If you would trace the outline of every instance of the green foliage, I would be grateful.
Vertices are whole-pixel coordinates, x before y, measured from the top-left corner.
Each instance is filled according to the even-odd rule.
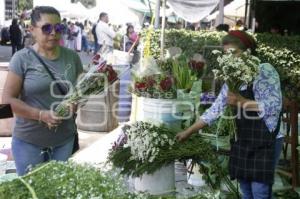
[[[122,198],[123,199],[174,199],[176,196],[152,196],[146,193],[128,193],[119,175],[111,171],[107,172],[101,171],[90,165],[76,165],[75,163],[67,162],[69,163],[50,162],[37,168],[26,176],[17,178],[11,181],[0,183],[0,198],[27,199],[35,198],[48,199],[60,198],[61,199],[71,199],[75,198],[88,199],[93,198],[116,199]],[[199,195],[193,198],[208,199],[203,195]]]
[[[91,198],[95,197],[112,198],[118,198],[126,194],[124,187],[122,187],[120,179],[117,174],[100,172],[100,170],[88,165],[77,165],[71,162],[65,163],[55,162],[51,162],[39,167],[35,170],[21,178],[17,178],[12,181],[0,184],[0,198],[4,198],[25,199],[34,198],[32,193],[30,193],[28,187],[30,187],[38,198],[48,199],[59,198]]]
[[[188,91],[192,88],[194,81],[198,80],[196,76],[192,74],[192,70],[189,67],[187,58],[184,56],[181,57],[173,60],[172,65],[172,73],[175,79],[176,88],[179,89],[184,89]]]
[[[187,57],[192,57],[194,53],[199,53],[203,52],[203,47],[206,46],[218,46],[220,45],[220,41],[224,33],[216,32],[200,32],[181,30],[166,30],[165,35],[166,33],[166,39],[165,48],[174,47],[180,47],[183,51]],[[151,32],[151,38],[150,42],[151,44],[150,50],[153,57],[158,59],[160,54],[160,30],[156,30]],[[146,38],[147,31],[143,31],[145,32],[142,32],[142,38],[144,42]]]
[[[33,0],[18,0],[18,2],[17,7],[19,11],[21,11],[28,10],[33,8]]]
[[[273,34],[264,33],[264,34],[259,33],[255,35],[255,37],[259,44],[264,44],[271,47],[272,48],[277,49],[286,48],[294,52],[299,54],[300,52],[300,36],[284,36]]]
[[[274,66],[280,75],[282,89],[284,96],[295,99],[300,102],[300,79],[300,36],[281,36],[264,33],[255,35],[259,44],[257,50],[259,58],[264,62],[268,62]],[[179,30],[166,30],[166,48],[173,47],[180,47],[185,54],[190,57],[195,53],[202,53],[206,61],[208,76],[212,77],[210,72],[216,65],[216,57],[210,52],[213,50],[220,47],[221,39],[224,33],[199,31]],[[152,32],[151,39],[150,53],[153,57],[158,58],[160,51],[160,31],[158,30]],[[205,80],[203,85],[207,86]],[[141,34],[145,36],[145,33]]]
[[[92,198],[115,199],[174,199],[177,197],[173,195],[159,196],[153,196],[146,193],[128,193],[123,183],[124,181],[117,172],[111,171],[102,171],[90,165],[80,165],[70,162],[65,163],[61,162],[51,162],[39,166],[30,173],[22,177],[20,177],[10,181],[0,183],[0,199],[37,199],[35,198],[43,199],[52,199],[56,198],[63,199],[88,199]],[[211,199],[214,194],[212,193],[207,193],[205,194],[201,194],[191,197],[194,199]]]

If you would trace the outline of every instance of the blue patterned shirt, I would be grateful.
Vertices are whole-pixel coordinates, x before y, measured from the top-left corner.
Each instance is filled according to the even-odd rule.
[[[253,83],[253,90],[255,101],[258,102],[259,111],[258,113],[259,117],[263,118],[264,121],[270,132],[272,132],[276,129],[282,106],[282,98],[279,75],[272,65],[268,64],[269,63],[260,64],[260,72]],[[227,104],[227,100],[228,86],[224,84],[217,98],[210,108],[205,111],[201,117],[202,120],[209,125],[214,121],[220,116],[221,116]],[[242,86],[239,90],[245,90],[247,86]]]

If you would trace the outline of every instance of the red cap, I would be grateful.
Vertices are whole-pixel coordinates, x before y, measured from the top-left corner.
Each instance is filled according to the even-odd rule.
[[[233,31],[229,31],[229,33],[228,34],[235,37],[239,38],[241,41],[246,47],[251,49],[255,47],[255,43],[254,42],[244,31],[234,30]]]

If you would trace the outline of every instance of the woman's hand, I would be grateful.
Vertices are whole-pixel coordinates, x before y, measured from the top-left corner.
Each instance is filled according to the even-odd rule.
[[[196,122],[190,127],[184,131],[181,132],[176,135],[176,139],[180,142],[184,142],[186,140],[194,133],[196,133],[205,126],[206,126],[206,123],[202,120],[200,118],[200,120]]]
[[[50,130],[52,127],[56,127],[61,123],[61,119],[57,117],[53,111],[40,111],[39,116],[40,114],[40,121],[46,123],[44,124],[48,124],[47,125]]]
[[[68,104],[70,113],[70,115],[73,115],[77,112],[78,108],[78,104],[72,103],[70,104]]]
[[[245,101],[245,98],[240,95],[239,94],[228,91],[227,100],[227,104],[234,106],[242,106]]]
[[[176,138],[179,142],[183,142],[189,138],[190,136],[189,132],[185,131],[181,132],[176,135]]]
[[[227,104],[234,106],[241,107],[246,110],[249,111],[259,111],[259,107],[257,102],[254,100],[252,100],[245,98],[239,94],[234,93],[229,91],[228,93],[227,100]]]

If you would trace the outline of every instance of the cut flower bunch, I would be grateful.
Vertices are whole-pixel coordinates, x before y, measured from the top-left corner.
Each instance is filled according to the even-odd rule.
[[[121,173],[128,175],[139,176],[145,173],[151,174],[163,166],[180,159],[189,159],[193,158],[211,161],[215,160],[216,156],[211,146],[198,135],[193,136],[184,143],[180,143],[174,140],[177,133],[163,126],[158,126],[148,123],[139,121],[130,125],[125,125],[122,129],[123,131],[118,140],[114,144],[109,154],[108,161],[112,163],[116,167],[121,168]]]
[[[228,86],[230,91],[237,93],[239,90],[240,86],[245,85],[250,85],[254,80],[259,73],[259,69],[260,59],[252,55],[249,50],[243,52],[238,54],[235,49],[230,48],[223,55],[221,51],[215,50],[214,49],[213,53],[219,55],[217,59],[219,66],[215,69],[213,71],[215,78],[224,81]]]
[[[137,122],[130,125],[123,126],[122,131],[119,137],[113,145],[108,157],[108,162],[112,163],[112,166],[120,169],[121,174],[126,175],[131,175],[138,178],[144,174],[151,174],[162,167],[171,163],[174,163],[175,160],[189,160],[202,161],[210,164],[213,170],[221,179],[225,179],[226,186],[229,187],[230,192],[235,192],[231,182],[223,171],[219,162],[218,157],[214,150],[213,146],[203,139],[202,135],[192,135],[189,139],[182,143],[175,141],[176,132],[162,126],[157,126],[144,122]],[[214,182],[208,181],[212,188],[215,187]]]
[[[218,67],[213,70],[216,79],[220,80],[226,83],[228,87],[230,92],[238,93],[241,86],[246,86],[251,85],[259,73],[259,69],[260,59],[252,55],[249,50],[239,53],[234,49],[230,47],[223,55],[221,51],[215,50],[213,52],[214,54],[219,55],[217,59]],[[217,133],[226,126],[231,131],[229,132],[232,138],[236,133],[236,126],[235,121],[232,110],[230,106],[226,106],[223,115],[219,121]]]
[[[72,104],[78,104],[84,99],[92,95],[98,94],[111,84],[118,79],[118,75],[111,65],[107,65],[105,60],[99,55],[101,54],[96,54],[93,58],[90,65],[90,69],[80,80],[71,91],[72,92],[68,93],[64,99],[55,109],[57,116],[62,117],[70,117],[69,106]]]
[[[150,123],[136,122],[131,127],[131,128],[126,131],[127,138],[127,142],[124,146],[125,148],[127,147],[131,149],[131,153],[132,155],[131,160],[135,160],[143,162],[153,162],[157,157],[160,151],[164,148],[171,149],[175,142],[173,137],[168,134],[167,129],[160,128]]]
[[[176,98],[176,90],[174,86],[174,78],[170,75],[159,74],[155,74],[153,75],[149,75],[141,77],[135,76],[134,77],[133,85],[130,89],[130,91],[140,97],[144,97],[162,99],[172,99]]]

